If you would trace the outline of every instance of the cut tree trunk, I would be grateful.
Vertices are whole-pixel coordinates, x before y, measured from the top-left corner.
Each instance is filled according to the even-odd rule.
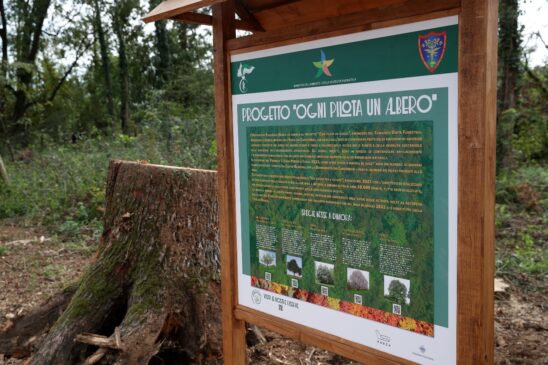
[[[103,233],[96,258],[82,278],[66,309],[53,325],[30,361],[32,365],[94,364],[98,363],[142,365],[151,363],[174,364],[221,364],[222,340],[220,310],[220,285],[216,187],[216,172],[175,168],[115,161],[110,164],[107,185],[107,198]],[[0,342],[10,335],[10,329],[0,329]],[[98,343],[89,339],[96,338]]]

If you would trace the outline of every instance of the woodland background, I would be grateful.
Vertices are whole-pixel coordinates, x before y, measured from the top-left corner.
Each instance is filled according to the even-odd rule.
[[[108,161],[112,159],[146,160],[152,163],[212,169],[216,167],[212,56],[211,35],[207,29],[176,23],[158,22],[146,28],[140,18],[161,0],[0,0],[0,42],[2,49],[0,68],[0,156],[5,164],[7,176],[0,180],[0,221],[14,222],[18,226],[41,232],[69,252],[90,253],[101,232],[105,185]],[[497,231],[497,275],[528,292],[547,293],[548,257],[548,63],[530,66],[525,37],[534,37],[541,47],[548,47],[540,34],[525,35],[518,21],[521,1],[502,0],[500,5],[498,94],[496,227]],[[39,274],[62,281],[63,271],[53,262]],[[13,247],[0,241],[0,256],[9,255]]]

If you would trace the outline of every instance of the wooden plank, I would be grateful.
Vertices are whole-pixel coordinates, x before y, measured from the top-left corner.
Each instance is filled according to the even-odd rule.
[[[232,51],[242,49],[247,51],[260,49],[266,45],[273,46],[277,46],[314,39],[314,37],[320,38],[342,32],[365,30],[371,29],[373,24],[419,16],[458,9],[460,5],[460,0],[446,0],[442,2],[432,2],[428,0],[407,0],[399,6],[390,6],[374,9],[370,11],[350,14],[330,18],[320,21],[308,23],[295,27],[288,27],[276,30],[233,39],[228,42],[228,49]]]
[[[272,9],[285,5],[289,3],[294,3],[302,0],[239,0],[245,3],[246,7],[253,13],[267,10]]]
[[[190,12],[177,15],[170,19],[174,20],[187,23],[205,25],[213,25],[213,17],[209,15],[200,13]],[[235,20],[234,22],[236,30],[237,29],[249,31],[260,31],[263,29],[258,27],[252,22],[241,20]]]
[[[234,0],[230,0],[213,6],[214,75],[217,147],[218,176],[219,221],[221,262],[221,292],[223,332],[223,349],[224,365],[241,365],[246,364],[247,358],[245,336],[245,322],[234,318],[234,312],[237,302],[236,238],[234,168],[233,155],[231,112],[230,77],[230,62],[229,55],[226,45],[227,40],[235,37],[234,14]]]
[[[242,21],[246,22],[252,25],[253,25],[255,31],[264,31],[264,29],[260,23],[257,20],[254,15],[250,12],[249,11],[242,2],[241,0],[236,0],[235,5],[236,9],[236,13]],[[241,28],[236,27],[240,30]]]
[[[280,41],[276,41],[272,43],[265,43],[254,46],[242,48],[234,48],[240,46],[239,42],[236,40],[229,41],[228,46],[232,55],[265,49],[275,47],[315,40],[343,35],[370,30],[405,24],[456,15],[460,14],[460,9],[455,9],[445,10],[432,13],[424,14],[391,20],[375,22],[357,26],[319,33],[312,34],[298,38]]]
[[[171,18],[177,15],[197,10],[201,8],[209,6],[226,1],[227,0],[165,0],[143,18],[143,22],[147,23]]]
[[[459,59],[459,209],[458,218],[458,274],[457,351],[459,364],[493,364],[494,360],[494,225],[496,114],[497,14],[497,0],[462,0],[462,12],[459,29],[460,50]]]
[[[256,17],[266,30],[273,30],[326,19],[354,13],[365,12],[378,8],[387,7],[391,5],[400,5],[407,0],[375,0],[371,1],[355,0],[340,0],[336,1],[326,0],[302,0],[255,13]]]
[[[235,316],[239,319],[273,331],[307,344],[328,350],[346,357],[350,359],[370,365],[411,365],[416,363],[390,355],[390,354],[330,335],[314,329],[282,319],[242,306],[237,306],[235,312]]]

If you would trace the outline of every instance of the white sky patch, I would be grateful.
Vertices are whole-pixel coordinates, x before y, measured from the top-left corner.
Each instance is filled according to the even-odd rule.
[[[523,45],[531,66],[538,66],[548,63],[548,50],[543,42],[535,35],[538,31],[546,44],[548,44],[548,0],[522,0],[520,3],[520,9],[522,10],[522,14],[519,19],[520,24],[524,26],[523,37]]]

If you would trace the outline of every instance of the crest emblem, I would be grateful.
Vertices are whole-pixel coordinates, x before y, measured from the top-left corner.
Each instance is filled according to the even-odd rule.
[[[422,61],[426,68],[432,73],[439,67],[444,56],[446,48],[446,42],[447,36],[446,32],[431,32],[425,35],[418,35],[418,43],[419,53]]]
[[[242,93],[246,93],[247,91],[247,82],[246,75],[249,75],[254,71],[255,67],[250,65],[240,63],[237,74],[238,78],[240,78],[239,88]]]

